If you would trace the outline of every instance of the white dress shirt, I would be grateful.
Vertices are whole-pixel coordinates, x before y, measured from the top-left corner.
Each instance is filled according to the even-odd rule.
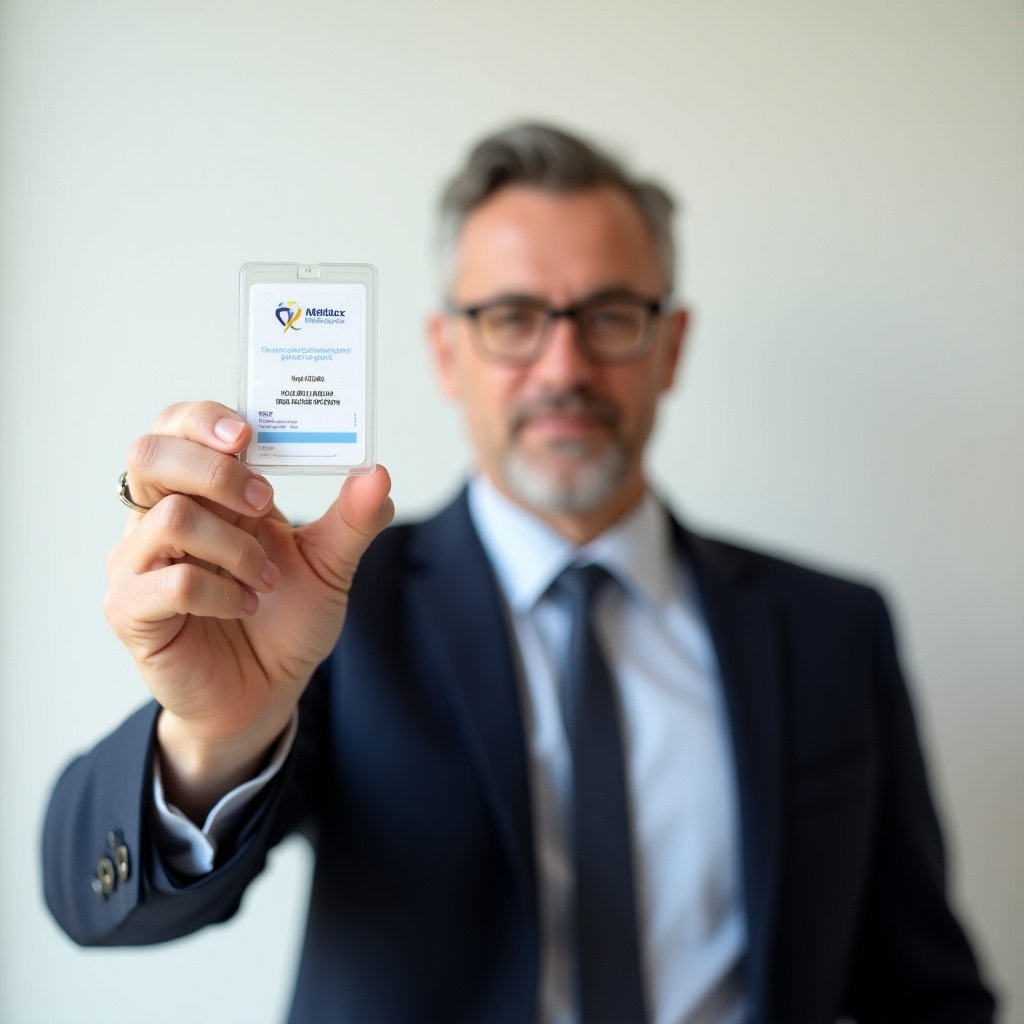
[[[559,672],[566,663],[570,613],[548,590],[568,564],[600,563],[622,586],[605,586],[595,606],[595,628],[617,685],[624,716],[622,735],[631,810],[641,952],[652,1024],[737,1024],[745,1018],[740,964],[747,944],[741,885],[736,788],[725,704],[710,636],[700,613],[692,579],[673,549],[670,522],[664,509],[650,493],[628,517],[581,549],[502,495],[485,478],[475,478],[468,493],[471,516],[496,572],[518,649],[539,883],[542,945],[539,1021],[543,1024],[575,1024],[577,1019],[572,984],[571,898],[573,885],[570,825],[571,761],[558,695]]]
[[[468,508],[496,574],[518,654],[538,878],[541,954],[537,1024],[578,1024],[572,972],[571,906],[573,874],[570,830],[571,762],[558,696],[558,675],[567,658],[569,613],[548,591],[567,565],[598,562],[621,584],[604,588],[595,607],[595,627],[621,696],[623,742],[632,819],[640,943],[651,1024],[741,1024],[747,1005],[740,972],[747,938],[739,854],[738,804],[726,710],[712,644],[699,609],[692,578],[673,549],[669,518],[650,493],[625,519],[581,549],[574,546],[551,527],[504,497],[482,476],[470,482]],[[166,804],[156,775],[156,800],[165,859],[177,870],[195,875],[211,870],[217,839],[282,764],[295,734],[292,727],[261,776],[224,797],[200,829]]]

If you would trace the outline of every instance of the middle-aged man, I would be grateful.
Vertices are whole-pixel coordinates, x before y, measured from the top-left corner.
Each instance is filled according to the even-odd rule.
[[[991,1022],[994,1010],[967,942],[947,903],[941,840],[886,610],[873,590],[688,532],[649,490],[642,461],[660,397],[674,384],[687,318],[672,302],[671,200],[583,142],[550,128],[524,125],[484,139],[444,194],[442,230],[449,302],[429,328],[443,390],[462,405],[477,462],[469,487],[433,520],[381,531],[392,517],[387,472],[349,480],[321,519],[296,529],[274,508],[271,487],[236,459],[250,432],[233,411],[212,403],[172,406],[130,451],[126,493],[135,510],[111,559],[107,617],[133,655],[154,700],[65,772],[54,793],[45,830],[45,892],[53,914],[76,942],[100,945],[166,941],[232,915],[274,843],[293,829],[307,832],[316,856],[306,936],[291,1014],[293,1022],[404,1022],[824,1024],[845,1016],[866,1022]]]

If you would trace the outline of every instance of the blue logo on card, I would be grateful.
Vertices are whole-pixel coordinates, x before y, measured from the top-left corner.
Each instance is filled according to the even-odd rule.
[[[283,333],[285,333],[290,329],[298,331],[302,329],[297,324],[302,317],[303,313],[302,309],[295,300],[290,300],[286,302],[281,302],[275,311],[275,316],[277,320],[283,327]]]

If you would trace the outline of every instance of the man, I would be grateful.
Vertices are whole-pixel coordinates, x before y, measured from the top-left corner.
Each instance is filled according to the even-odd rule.
[[[482,141],[446,192],[442,213],[449,301],[429,326],[442,388],[463,406],[478,465],[467,491],[432,521],[381,531],[392,517],[387,472],[349,480],[321,520],[293,529],[273,506],[271,486],[232,457],[247,445],[248,429],[231,410],[210,403],[170,407],[130,452],[126,481],[136,510],[111,558],[107,618],[134,656],[155,700],[67,771],[54,794],[44,836],[49,907],[76,942],[101,944],[160,942],[230,916],[273,843],[295,828],[308,833],[317,855],[309,919],[292,1012],[293,1021],[692,1022],[991,1021],[994,1005],[945,898],[941,842],[885,609],[872,590],[686,532],[648,491],[642,460],[660,396],[672,386],[685,337],[686,313],[672,304],[671,200],[578,139],[542,126],[519,126]]]

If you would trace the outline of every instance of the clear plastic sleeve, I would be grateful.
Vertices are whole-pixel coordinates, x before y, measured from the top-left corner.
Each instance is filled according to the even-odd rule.
[[[240,272],[239,410],[252,428],[252,441],[240,458],[263,474],[368,474],[375,467],[375,360],[377,304],[377,270],[370,264],[245,263]]]

